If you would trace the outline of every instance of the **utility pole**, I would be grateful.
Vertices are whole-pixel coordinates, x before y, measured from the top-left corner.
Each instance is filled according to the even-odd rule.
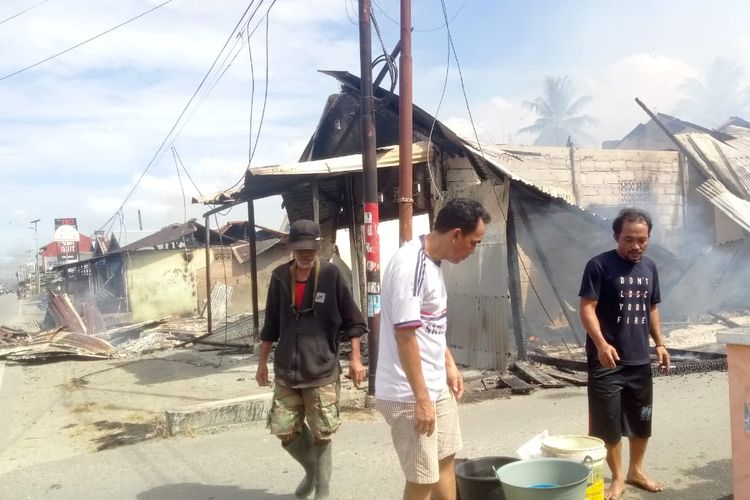
[[[35,245],[35,262],[36,278],[37,294],[41,296],[40,281],[39,256],[38,237],[38,230],[37,225],[40,219],[36,219],[29,222],[34,225]]]
[[[362,124],[361,129],[364,194],[364,216],[367,310],[369,332],[368,337],[368,394],[366,402],[367,407],[374,405],[376,371],[378,357],[380,313],[380,250],[378,230],[379,216],[376,149],[376,130],[373,117],[373,96],[371,34],[371,0],[359,0],[360,63],[361,67],[361,110]]]
[[[412,239],[412,218],[413,214],[412,173],[413,104],[412,81],[411,4],[411,0],[401,0],[400,38],[401,52],[399,66],[399,203],[399,234],[400,246]]]

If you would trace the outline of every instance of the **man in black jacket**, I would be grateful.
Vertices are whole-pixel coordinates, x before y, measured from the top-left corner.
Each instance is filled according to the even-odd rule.
[[[289,245],[295,259],[273,270],[268,292],[264,326],[259,337],[262,342],[256,379],[260,386],[270,385],[267,361],[273,342],[277,343],[274,358],[275,387],[268,422],[272,434],[278,436],[284,449],[304,467],[305,476],[294,493],[302,499],[315,491],[315,499],[329,499],[329,484],[332,471],[331,439],[341,423],[338,406],[340,389],[339,345],[342,333],[352,342],[349,375],[356,387],[365,379],[366,373],[360,358],[360,337],[367,332],[366,324],[337,266],[319,259],[320,229],[317,223],[309,220],[298,220],[290,226]]]

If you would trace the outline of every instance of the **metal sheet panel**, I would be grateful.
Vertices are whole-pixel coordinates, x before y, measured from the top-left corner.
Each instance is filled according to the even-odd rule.
[[[454,266],[447,264],[445,269],[446,285],[449,292],[448,307],[448,341],[457,363],[475,368],[504,370],[508,331],[508,299],[505,249],[496,243],[480,244],[475,253],[461,264]]]
[[[507,279],[507,260],[505,244],[505,214],[507,210],[508,185],[485,182],[466,189],[461,195],[469,195],[482,203],[492,216],[492,221],[487,227],[483,241],[473,255],[458,265],[445,264],[444,273],[448,295],[448,342],[457,363],[473,368],[502,370],[506,368],[506,357],[509,334],[509,301]]]
[[[48,306],[48,310],[55,322],[59,326],[66,326],[70,331],[74,332],[87,333],[87,328],[82,319],[76,310],[67,294],[53,294]]]
[[[750,232],[750,201],[745,200],[738,197],[731,193],[725,186],[715,179],[709,179],[697,188],[698,192],[706,198],[715,206],[748,232]]]
[[[690,152],[696,166],[709,178],[715,178],[722,182],[731,192],[745,196],[750,195],[750,143],[744,136],[739,138],[722,142],[708,134],[681,134],[676,136],[677,141]]]

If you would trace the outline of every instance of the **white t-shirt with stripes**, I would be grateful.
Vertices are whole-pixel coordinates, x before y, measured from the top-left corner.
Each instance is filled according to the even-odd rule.
[[[423,247],[424,238],[420,237],[402,246],[388,264],[382,277],[380,337],[375,391],[377,399],[390,401],[415,402],[415,397],[401,365],[394,332],[398,328],[415,328],[420,352],[421,366],[425,381],[431,400],[435,400],[447,388],[445,363],[447,318],[447,295],[441,266],[426,256]]]

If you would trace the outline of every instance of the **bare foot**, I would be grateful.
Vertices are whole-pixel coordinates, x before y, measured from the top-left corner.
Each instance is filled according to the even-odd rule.
[[[621,480],[613,480],[605,491],[604,496],[605,500],[619,500],[625,492],[625,482]]]
[[[663,486],[657,482],[653,480],[644,473],[633,473],[628,475],[626,481],[628,484],[632,485],[649,492],[659,492],[663,490]]]

